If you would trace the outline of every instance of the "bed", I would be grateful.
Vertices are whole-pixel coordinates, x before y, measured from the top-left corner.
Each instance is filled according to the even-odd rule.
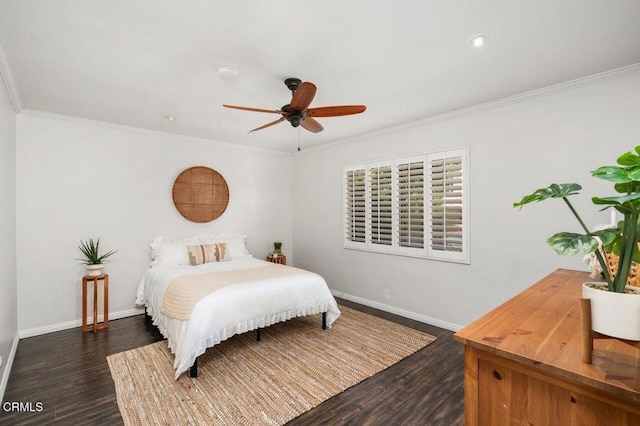
[[[209,348],[237,334],[266,327],[270,325],[297,317],[323,313],[323,327],[330,327],[340,314],[337,304],[324,279],[319,275],[305,270],[272,263],[253,258],[246,249],[245,235],[229,234],[203,234],[187,239],[172,242],[160,237],[151,242],[152,263],[142,278],[137,290],[136,304],[143,306],[155,325],[168,341],[168,345],[175,357],[174,366],[176,379],[188,369],[194,378],[197,374],[197,358]],[[193,266],[194,256],[197,264]]]

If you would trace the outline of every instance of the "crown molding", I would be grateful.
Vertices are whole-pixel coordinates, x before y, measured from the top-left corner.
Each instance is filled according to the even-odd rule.
[[[523,102],[545,97],[580,88],[622,78],[640,73],[640,62],[631,65],[561,83],[554,85],[521,93],[511,96],[440,114],[370,132],[365,133],[307,149],[305,151],[327,148],[346,143],[354,142],[420,127],[426,127],[434,124],[459,118]]]
[[[23,110],[18,89],[14,79],[13,78],[5,48],[1,36],[0,39],[0,76],[1,76],[8,93],[11,102],[15,112],[17,113]]]

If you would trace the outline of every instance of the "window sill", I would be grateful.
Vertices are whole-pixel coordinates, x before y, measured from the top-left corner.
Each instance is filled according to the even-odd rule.
[[[384,255],[389,255],[419,259],[452,263],[470,265],[470,259],[452,259],[435,257],[431,257],[424,254],[415,253],[415,254],[403,252],[392,251],[391,249],[387,251],[381,250],[372,249],[364,247],[354,247],[349,245],[343,244],[343,249],[364,252],[379,254]]]

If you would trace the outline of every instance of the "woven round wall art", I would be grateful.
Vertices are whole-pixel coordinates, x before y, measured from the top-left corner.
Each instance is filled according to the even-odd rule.
[[[227,207],[229,200],[229,191],[227,183],[220,173],[210,168],[199,166],[189,168],[183,171],[176,179],[173,186],[172,194],[174,204],[180,214],[189,221],[201,223],[209,222],[214,220],[223,214]]]

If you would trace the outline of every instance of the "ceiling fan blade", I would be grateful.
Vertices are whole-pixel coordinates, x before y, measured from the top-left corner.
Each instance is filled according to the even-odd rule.
[[[303,82],[297,89],[294,93],[292,99],[290,103],[290,107],[295,110],[302,112],[302,111],[306,110],[313,100],[316,92],[316,87],[314,83],[308,82]]]
[[[278,110],[271,110],[258,108],[239,106],[229,105],[223,104],[223,107],[242,110],[252,111],[257,112],[276,113],[281,114],[285,112]]]
[[[302,127],[309,131],[314,133],[318,133],[322,131],[323,130],[323,126],[316,120],[312,118],[307,116],[300,124]]]
[[[275,125],[285,120],[284,116],[279,119],[274,121],[267,124],[251,130],[250,133],[252,133],[256,131],[261,130],[268,127]]]
[[[344,105],[340,106],[331,106],[317,107],[308,109],[307,114],[308,117],[328,117],[349,115],[361,113],[366,110],[366,106],[362,105]]]

